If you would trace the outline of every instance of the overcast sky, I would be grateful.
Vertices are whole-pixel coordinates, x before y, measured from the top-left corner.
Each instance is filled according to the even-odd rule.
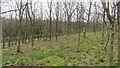
[[[6,0],[1,0],[2,4],[1,3],[2,9],[1,7],[1,12],[3,12],[13,9],[15,9],[15,0]],[[32,0],[33,3],[37,2],[37,5],[35,6],[41,7],[40,6],[40,2],[42,2],[44,10],[45,9],[47,8],[47,3],[46,2],[52,1],[50,0]],[[85,2],[84,4],[87,9],[89,6],[88,2],[91,0],[52,0],[53,2],[60,1],[60,2],[67,1],[67,2],[71,1],[78,2],[78,1]],[[95,2],[100,2],[100,0],[92,0],[90,1],[94,2],[97,1]],[[28,0],[23,0],[23,2],[26,2]],[[6,17],[6,14],[2,14],[3,17],[5,15]],[[16,0],[16,1],[20,1],[18,0]],[[29,0],[29,1],[30,1],[31,0]],[[36,8],[37,8],[38,7],[36,7]]]
[[[15,1],[20,1],[18,0],[3,0],[1,1],[2,3],[1,2],[2,9],[1,7],[1,12],[4,12],[12,9],[16,9],[18,8],[14,5],[16,5]],[[46,15],[46,11],[48,8],[47,2],[48,2],[52,0],[48,0],[31,0],[34,4],[35,2],[36,4],[36,6],[34,7],[36,11],[35,13],[37,13],[35,14],[39,16],[40,7],[40,5],[41,7],[40,2],[42,2],[43,8],[44,16],[48,16]],[[52,1],[52,2],[54,2],[58,1],[62,2],[65,1],[70,2],[68,1],[79,2],[77,1],[81,2],[79,1],[84,2],[84,6],[86,10],[90,7],[89,6],[89,3],[87,2],[92,1],[94,5],[94,2],[98,2],[96,3],[100,5],[100,7],[102,7],[101,4],[101,0],[57,0],[53,0]],[[10,14],[9,16],[10,13],[5,13],[7,14],[3,14],[0,16],[10,18]],[[92,7],[91,13],[92,11],[92,13],[95,12],[95,10],[93,6]],[[15,14],[13,11],[12,16],[15,16]],[[99,9],[96,11],[100,12],[102,11]],[[26,2],[27,0],[23,0],[23,2]],[[85,13],[85,18],[87,18],[87,16]],[[110,0],[113,1],[119,1],[117,0]],[[106,1],[104,0],[102,0],[102,1]],[[27,1],[30,1],[29,0]],[[87,12],[87,11],[86,11],[86,12]]]

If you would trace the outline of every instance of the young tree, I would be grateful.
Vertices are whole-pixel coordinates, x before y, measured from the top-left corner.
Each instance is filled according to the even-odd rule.
[[[28,16],[30,22],[31,28],[31,39],[32,37],[31,41],[32,43],[31,44],[32,48],[34,44],[34,28],[35,18],[35,14],[33,10],[33,5],[32,0],[29,4],[28,1],[26,4],[27,8],[26,8]],[[36,2],[34,5],[35,7]]]
[[[20,52],[20,47],[21,43],[20,45],[22,38],[21,40],[22,35],[21,37],[22,33],[21,35],[22,29],[21,27],[22,25],[23,14],[25,7],[25,5],[23,5],[23,1],[21,0],[17,2],[16,0],[16,4],[18,11],[19,15],[18,13],[19,17],[19,21],[18,28],[18,41],[17,52]]]
[[[21,36],[21,29],[22,17],[22,8],[23,4],[22,6],[22,1],[20,0],[19,4],[20,2],[20,6],[16,1],[16,5],[18,6],[19,12],[19,22],[18,29],[19,27],[18,36],[19,36],[18,43],[17,52],[20,52],[20,48]]]
[[[3,46],[2,42],[3,44],[3,38],[2,33],[3,35],[2,30],[2,19],[0,14],[0,50],[2,47],[1,46]],[[1,13],[1,0],[0,2],[0,13]],[[1,53],[1,49],[0,51]],[[1,62],[1,58],[0,60]],[[1,56],[0,55],[0,57],[1,57]]]
[[[10,27],[8,35],[8,45],[10,48],[11,42],[12,30],[11,32],[12,28],[12,14],[10,14],[10,19],[11,19],[9,23],[10,23]]]
[[[51,1],[49,2],[48,3],[49,15],[49,39],[51,42],[52,30],[52,3],[54,2]]]
[[[86,30],[87,26],[90,22],[90,18],[91,12],[92,2],[90,0],[90,4],[89,9],[87,15],[88,16],[87,19],[87,23],[88,24],[84,23],[83,27],[84,31],[83,29],[83,35],[85,39],[86,37]]]
[[[80,40],[81,28],[82,30],[81,26],[81,22],[83,22],[83,19],[82,18],[84,14],[83,11],[83,7],[82,2],[78,2],[76,7],[76,11],[77,15],[75,16],[77,16],[77,20],[78,30],[78,44],[80,44]]]
[[[55,13],[56,11],[56,42],[58,39],[58,29],[59,17],[59,2],[56,2]]]
[[[112,65],[113,63],[113,52],[114,38],[115,33],[114,29],[115,25],[114,16],[113,18],[111,14],[110,16],[109,4],[109,0],[107,3],[107,8],[106,6],[106,0],[105,1],[105,2],[102,2],[103,7],[105,12],[106,12],[108,20],[109,20],[111,28],[110,31],[111,29],[110,38],[110,48],[108,62],[109,60],[109,65]]]
[[[117,15],[118,27],[118,64],[120,67],[120,0],[117,5]]]
[[[40,6],[40,22],[41,24],[39,25],[40,31],[39,29],[40,34],[39,37],[42,37],[42,36],[44,33],[43,27],[44,27],[43,15],[43,5],[41,1]],[[45,37],[43,37],[43,38],[44,38]],[[39,39],[40,38],[38,38],[38,39]],[[42,23],[43,23],[43,24],[42,24]]]
[[[75,12],[76,8],[75,4],[76,6],[75,2],[64,2],[64,8],[65,6],[64,10],[67,17],[67,33],[68,39],[71,33],[71,30],[70,32],[71,28],[72,18],[74,12]]]
[[[104,42],[104,35],[106,22],[105,19],[105,10],[103,10],[103,17],[102,30],[102,37],[101,44],[105,43]]]

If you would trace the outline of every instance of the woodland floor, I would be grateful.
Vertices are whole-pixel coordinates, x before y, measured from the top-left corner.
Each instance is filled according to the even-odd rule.
[[[51,41],[44,41],[42,40],[38,41],[36,40],[33,48],[31,47],[30,43],[22,45],[21,46],[21,53],[17,53],[16,50],[16,46],[8,47],[4,49],[2,49],[2,64],[7,66],[14,65],[30,65],[34,66],[38,65],[59,66],[64,66],[81,65],[79,66],[88,65],[92,65],[99,66],[104,65],[106,66],[108,62],[108,59],[106,51],[104,49],[104,44],[101,44],[101,34],[99,33],[87,33],[87,38],[83,38],[83,36],[81,33],[81,42],[79,46],[78,44],[78,40],[77,42],[78,36],[77,34],[74,34],[70,36],[70,40],[66,39],[66,36],[60,36],[58,37],[58,41],[55,41],[55,36],[54,38],[53,36]],[[114,48],[114,65],[118,64],[117,63],[117,43],[115,43]],[[108,47],[106,48],[109,48],[109,44]]]

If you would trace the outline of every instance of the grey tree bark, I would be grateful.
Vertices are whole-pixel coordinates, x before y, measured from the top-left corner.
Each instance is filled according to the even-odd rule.
[[[114,34],[115,34],[114,30],[115,22],[113,18],[110,14],[109,9],[109,2],[108,0],[107,7],[106,6],[106,1],[104,2],[102,2],[103,7],[107,15],[107,17],[110,22],[111,29],[109,30],[111,30],[110,33],[110,48],[108,60],[108,64],[111,65],[113,64],[113,51],[114,39]]]
[[[89,11],[90,12],[86,15],[88,15],[87,24],[84,23],[83,28],[83,35],[85,39],[86,37],[86,30],[88,29],[86,29],[89,23],[90,19],[91,12],[92,2],[90,2]]]
[[[117,5],[117,15],[118,27],[118,64],[120,67],[120,0]]]

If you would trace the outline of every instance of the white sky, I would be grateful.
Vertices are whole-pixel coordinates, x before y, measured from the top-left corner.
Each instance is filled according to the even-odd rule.
[[[1,5],[3,7],[1,8],[1,12],[9,11],[8,10],[15,9],[16,7],[15,7],[15,0],[1,0],[2,3]],[[53,2],[60,1],[60,2],[66,1],[69,2],[70,1],[78,2],[78,1],[85,2],[84,6],[85,5],[86,8],[90,5],[87,5],[87,2],[89,2],[90,0],[52,0]],[[46,2],[51,1],[51,0],[32,0],[34,4],[36,2],[39,4],[40,2],[43,2],[42,4],[43,4],[43,7],[45,9],[47,8],[47,5]],[[93,2],[96,1],[96,2],[100,2],[100,0],[91,0]],[[27,0],[23,0],[23,2],[26,2]],[[4,16],[4,14],[1,15]],[[35,5],[38,6],[38,5]],[[39,7],[40,7],[40,4]],[[7,16],[5,15],[5,16]],[[16,0],[17,1],[17,0]],[[19,1],[19,0],[18,0]],[[37,8],[37,7],[36,7]]]
[[[18,0],[1,0],[2,4],[1,2],[2,9],[1,7],[1,12],[7,11],[12,9],[16,9],[15,4],[16,6],[15,1],[20,1]],[[37,3],[35,7],[34,8],[38,11],[34,12],[37,13],[35,14],[39,16],[39,14],[37,14],[40,10],[40,2],[42,2],[44,12],[43,10],[44,14],[44,17],[46,15],[46,11],[48,8],[47,2],[51,1],[51,0],[31,0],[33,2],[33,3]],[[94,5],[94,2],[97,2],[100,6],[101,8],[101,0],[56,0],[52,0],[53,3],[54,2],[58,1],[62,2],[65,1],[70,2],[68,1],[79,2],[77,1],[81,2],[79,1],[84,2],[84,6],[86,10],[87,9],[88,11],[89,6],[89,3],[87,2],[92,1]],[[10,18],[10,15],[7,15],[11,13],[9,13],[5,13],[7,14],[3,14],[0,16]],[[91,11],[92,13],[95,12],[95,8],[94,10],[92,5],[92,10]],[[12,15],[15,16],[15,13],[12,12]],[[26,2],[27,0],[23,0],[23,2]],[[119,1],[117,0],[110,0],[113,1]],[[85,15],[87,19],[87,15],[85,13]],[[104,0],[102,0],[102,1],[106,1]],[[27,1],[31,1],[29,0]],[[99,9],[98,11],[100,11]],[[87,11],[86,11],[86,12],[87,12]]]

